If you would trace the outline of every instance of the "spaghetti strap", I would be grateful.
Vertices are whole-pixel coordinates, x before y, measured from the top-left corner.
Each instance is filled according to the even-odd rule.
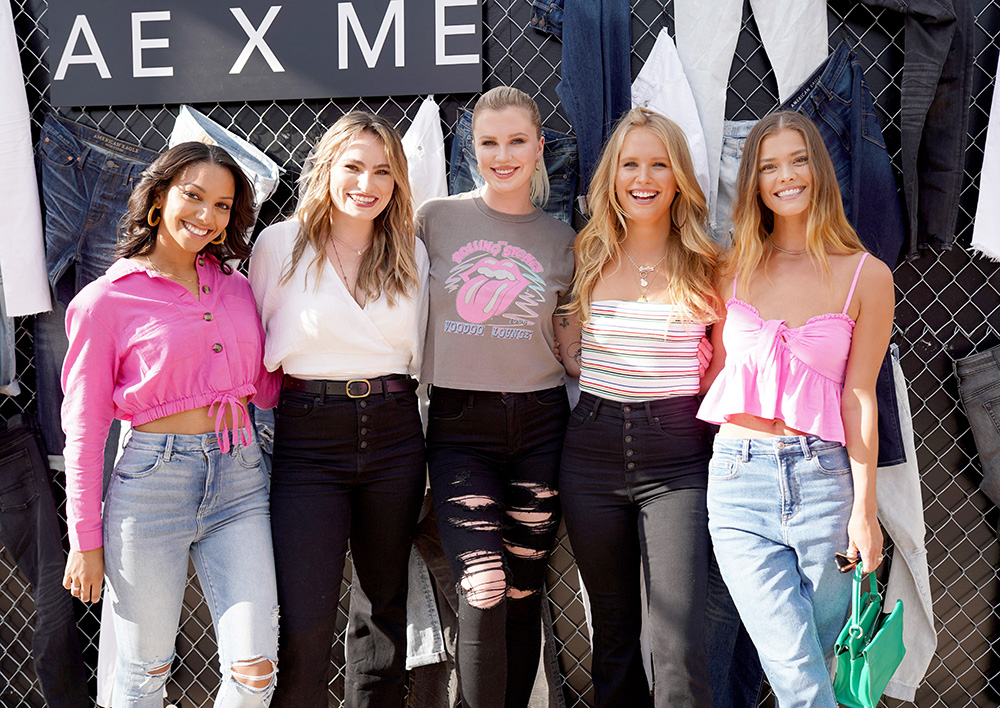
[[[861,270],[865,261],[869,254],[866,251],[862,256],[860,260],[852,282],[842,314],[846,315],[850,304],[851,303]]]
[[[737,298],[737,289],[738,275],[734,270],[734,276],[733,291],[732,298],[735,299]]]

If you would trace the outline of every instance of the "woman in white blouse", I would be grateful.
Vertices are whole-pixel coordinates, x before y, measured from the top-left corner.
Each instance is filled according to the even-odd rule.
[[[279,656],[282,669],[273,707],[324,708],[328,705],[328,674],[345,558],[349,542],[355,569],[346,682],[346,706],[401,707],[404,697],[405,624],[408,556],[425,486],[424,444],[412,375],[419,371],[426,322],[428,261],[424,245],[415,239],[406,160],[398,134],[383,118],[355,111],[339,119],[321,139],[303,176],[301,198],[293,219],[266,228],[258,238],[250,265],[250,279],[266,334],[264,365],[285,373],[276,419],[271,496],[271,517],[280,608]]]

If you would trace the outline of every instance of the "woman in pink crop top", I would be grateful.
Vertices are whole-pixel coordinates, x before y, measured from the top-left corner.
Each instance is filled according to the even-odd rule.
[[[568,374],[580,377],[581,399],[570,415],[558,481],[567,529],[588,594],[593,622],[593,675],[596,708],[713,706],[713,693],[728,683],[729,659],[739,621],[711,558],[705,497],[713,430],[696,417],[700,387],[699,346],[707,325],[722,316],[722,303],[715,289],[717,248],[707,235],[707,209],[681,129],[663,115],[637,107],[622,117],[604,148],[588,193],[594,216],[577,238],[573,301],[556,332]],[[642,665],[640,573],[645,577],[654,681],[652,694]]]
[[[97,602],[106,577],[108,601],[113,602],[118,658],[113,708],[150,708],[163,705],[162,688],[168,678],[190,558],[194,560],[214,621],[223,678],[215,706],[267,706],[273,689],[277,648],[277,604],[268,509],[268,479],[247,413],[248,400],[269,408],[277,392],[276,380],[262,365],[263,336],[249,284],[228,262],[249,255],[247,236],[254,220],[252,187],[233,158],[221,148],[191,141],[168,150],[148,167],[130,198],[116,263],[75,297],[67,309],[68,348],[63,371],[65,448],[70,552],[63,584],[84,602]],[[132,432],[109,483],[102,514],[101,499],[104,443],[113,417],[132,423]]]
[[[837,571],[835,551],[859,558],[868,572],[881,562],[882,536],[876,517],[875,481],[877,452],[875,381],[891,332],[894,296],[890,269],[866,252],[844,214],[834,168],[816,127],[805,116],[781,111],[759,121],[747,137],[739,173],[734,214],[734,245],[726,259],[719,291],[729,295],[725,324],[713,333],[716,361],[726,360],[699,409],[700,418],[721,425],[709,469],[708,500],[710,532],[722,574],[757,649],[780,706],[836,708],[829,668],[834,644],[850,606],[851,576]]]

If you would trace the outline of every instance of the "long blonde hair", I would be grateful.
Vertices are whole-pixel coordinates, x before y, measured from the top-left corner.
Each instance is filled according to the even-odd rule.
[[[802,136],[806,145],[809,168],[812,174],[812,184],[806,230],[806,250],[809,256],[819,262],[829,276],[828,251],[844,254],[857,253],[866,250],[846,217],[833,164],[817,128],[807,116],[789,111],[779,111],[764,117],[752,128],[746,140],[737,180],[734,210],[734,234],[732,247],[725,257],[721,270],[727,274],[734,274],[745,283],[764,259],[765,245],[774,227],[774,212],[763,203],[759,193],[759,166],[761,145],[764,139],[785,129],[794,130]]]
[[[375,219],[373,243],[361,259],[356,288],[372,301],[384,293],[390,306],[394,304],[396,296],[405,296],[418,282],[418,271],[414,254],[415,240],[412,199],[406,158],[398,132],[383,118],[366,112],[354,111],[343,116],[328,129],[311,154],[311,165],[300,177],[301,195],[294,217],[300,224],[290,260],[280,282],[287,283],[299,264],[308,243],[317,253],[307,267],[315,271],[317,286],[327,260],[325,250],[332,236],[331,219],[334,206],[330,193],[330,171],[345,148],[364,131],[381,139],[394,183],[394,189],[388,205]]]
[[[661,140],[666,150],[678,189],[670,208],[671,222],[665,261],[668,295],[687,317],[699,321],[716,321],[722,306],[715,287],[718,247],[707,235],[708,211],[705,197],[697,181],[684,133],[678,125],[661,114],[639,107],[629,111],[620,119],[603,150],[592,179],[588,196],[593,217],[577,237],[575,248],[577,266],[567,313],[578,317],[582,324],[589,318],[593,290],[606,264],[624,259],[623,245],[628,229],[626,213],[618,199],[615,186],[618,167],[625,139],[632,130],[642,128],[649,130]]]
[[[531,123],[535,129],[537,138],[542,139],[542,123],[540,113],[536,102],[526,93],[518,89],[507,86],[499,86],[485,92],[476,102],[472,116],[473,133],[475,133],[476,120],[484,110],[500,111],[511,107],[520,109],[526,112]],[[533,203],[540,207],[544,206],[548,200],[550,189],[548,178],[543,156],[539,158],[539,168],[532,171],[530,198]]]

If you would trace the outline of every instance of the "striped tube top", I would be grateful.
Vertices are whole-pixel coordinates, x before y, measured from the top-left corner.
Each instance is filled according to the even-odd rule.
[[[697,354],[700,339],[705,335],[706,325],[677,319],[677,307],[666,303],[604,300],[592,303],[590,319],[582,330],[580,390],[614,401],[641,401],[698,394],[700,382]]]

